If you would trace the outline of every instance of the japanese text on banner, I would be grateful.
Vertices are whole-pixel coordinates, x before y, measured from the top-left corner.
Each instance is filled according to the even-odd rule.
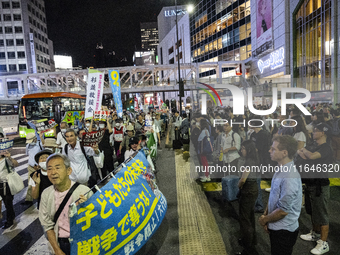
[[[4,153],[8,152],[8,150],[12,148],[14,143],[14,140],[9,140],[5,138],[4,139],[0,139],[0,155],[4,155]]]
[[[160,225],[165,215],[167,208],[167,203],[165,198],[159,190],[152,191],[143,175],[149,166],[148,162],[140,151],[120,172],[115,175],[116,179],[111,179],[109,183],[102,187],[100,192],[95,193],[90,199],[80,206],[77,213],[71,219],[71,248],[72,254],[135,254],[148,240]]]
[[[93,69],[89,69],[88,77],[87,92],[86,103],[85,114],[85,118],[88,118],[93,117],[93,111],[96,111],[101,110],[102,99],[103,89],[103,83],[104,75],[103,73]]]

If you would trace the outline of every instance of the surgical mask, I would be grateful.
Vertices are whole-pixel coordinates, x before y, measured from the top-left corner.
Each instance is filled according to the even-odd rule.
[[[116,127],[119,128],[121,127],[121,124],[120,123],[116,123]]]
[[[42,169],[46,170],[46,162],[40,162],[39,165]]]
[[[32,143],[29,144],[33,146],[36,145],[36,142],[32,142]]]
[[[90,123],[86,123],[86,125],[85,123],[86,127],[90,127]]]
[[[99,128],[101,129],[105,128],[105,124],[99,124]]]
[[[61,129],[61,132],[65,133],[66,131],[66,129]]]

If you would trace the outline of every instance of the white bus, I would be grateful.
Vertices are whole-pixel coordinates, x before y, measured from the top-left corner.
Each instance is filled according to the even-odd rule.
[[[0,100],[0,128],[1,128],[4,135],[7,135],[14,134],[18,133],[18,128],[19,120],[18,109],[19,101],[11,100]]]

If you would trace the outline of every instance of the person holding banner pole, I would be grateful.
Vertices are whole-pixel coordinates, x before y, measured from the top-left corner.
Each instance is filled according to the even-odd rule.
[[[28,159],[28,164],[27,168],[28,174],[28,180],[29,182],[31,178],[30,176],[32,173],[36,171],[36,166],[35,155],[39,152],[43,150],[44,148],[41,142],[37,140],[37,136],[33,133],[29,133],[27,134],[26,135],[26,154],[29,158]],[[33,204],[32,189],[30,185],[27,190],[27,192],[24,204],[28,204],[29,205]]]
[[[61,154],[53,154],[46,160],[47,168],[47,175],[53,186],[47,188],[42,192],[39,213],[39,219],[49,242],[49,247],[53,252],[55,254],[70,255],[70,244],[69,240],[70,236],[70,228],[69,209],[70,204],[80,199],[76,204],[77,205],[86,201],[93,194],[88,187],[72,181],[69,178],[72,172],[70,159],[66,156]]]
[[[103,176],[105,176],[110,172],[114,170],[113,154],[113,150],[110,144],[110,136],[113,132],[112,128],[109,121],[108,122],[108,118],[106,122],[102,121],[100,121],[99,128],[104,130],[107,126],[107,129],[106,129],[103,137],[99,144],[99,147],[100,151],[104,152],[104,161],[103,168],[101,169]]]

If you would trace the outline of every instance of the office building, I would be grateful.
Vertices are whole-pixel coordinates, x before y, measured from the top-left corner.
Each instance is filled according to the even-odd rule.
[[[194,9],[193,13],[190,17],[190,27],[191,45],[192,61],[197,63],[202,62],[235,61],[241,61],[250,58],[252,53],[251,34],[251,13],[250,9],[251,1],[239,0],[203,0]],[[216,78],[216,70],[212,68],[200,71],[199,77],[207,77]],[[222,68],[222,77],[235,76],[235,68]]]
[[[145,23],[140,23],[141,35],[141,50],[144,51],[152,51],[157,52],[157,46],[159,42],[158,35],[158,31],[157,22],[143,22]]]
[[[49,72],[51,71],[51,61],[50,56],[51,54],[49,44],[51,45],[47,35],[47,30],[45,10],[45,5],[43,0],[31,0],[33,1],[23,0],[1,1],[0,12],[1,17],[0,38],[0,75],[26,73]]]

